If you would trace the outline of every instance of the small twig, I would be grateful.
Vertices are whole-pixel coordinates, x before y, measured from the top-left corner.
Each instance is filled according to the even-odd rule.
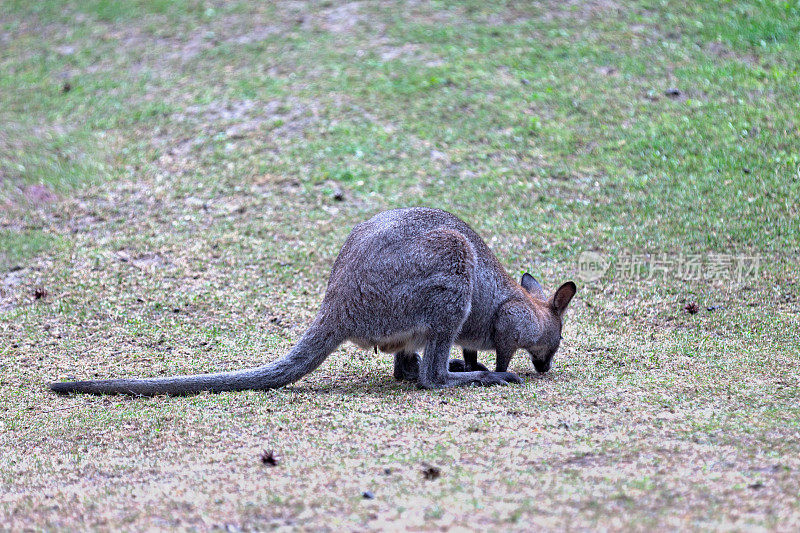
[[[43,411],[35,412],[34,415],[43,414],[53,413],[54,412],[67,410],[74,409],[78,407],[80,407],[80,405],[75,405],[71,406],[65,407],[60,408]]]

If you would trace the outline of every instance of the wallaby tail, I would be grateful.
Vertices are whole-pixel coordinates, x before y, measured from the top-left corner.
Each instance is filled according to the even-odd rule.
[[[144,379],[122,379],[67,382],[54,382],[49,385],[50,389],[58,393],[125,394],[140,396],[171,395],[184,395],[207,391],[215,392],[247,390],[261,390],[277,388],[290,384],[316,369],[338,346],[344,339],[323,327],[318,319],[314,323],[287,355],[271,363],[255,368],[219,373]]]

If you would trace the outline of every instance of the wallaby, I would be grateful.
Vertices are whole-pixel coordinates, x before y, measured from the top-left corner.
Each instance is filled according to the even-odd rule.
[[[481,385],[521,383],[519,376],[506,370],[512,357],[519,347],[527,351],[537,372],[547,372],[561,340],[562,317],[577,289],[572,281],[565,283],[547,300],[539,283],[526,272],[519,283],[510,277],[482,239],[464,221],[445,211],[427,208],[404,208],[382,212],[352,229],[333,265],[325,296],[313,323],[286,356],[260,367],[229,372],[147,379],[124,379],[50,383],[51,390],[61,393],[77,392],[94,394],[171,395],[255,389],[274,389],[293,383],[314,370],[346,339],[364,348],[376,347],[394,355],[394,377],[416,381],[421,388],[430,389],[476,384]],[[477,350],[496,350],[496,371],[490,372],[477,362]],[[463,346],[465,360],[447,363],[452,344]],[[415,353],[424,348],[423,358]]]

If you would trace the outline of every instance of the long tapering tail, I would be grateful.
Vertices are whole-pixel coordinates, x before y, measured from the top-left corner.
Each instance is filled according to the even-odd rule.
[[[318,319],[301,338],[288,354],[277,360],[260,367],[228,372],[159,378],[102,380],[50,383],[49,388],[57,393],[122,394],[142,396],[195,394],[204,391],[217,392],[247,390],[261,390],[277,388],[290,384],[316,369],[341,343],[344,339],[322,325]]]

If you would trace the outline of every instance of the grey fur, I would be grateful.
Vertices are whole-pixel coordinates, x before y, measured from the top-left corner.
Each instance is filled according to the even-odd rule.
[[[561,339],[562,315],[575,292],[574,282],[565,283],[548,302],[536,297],[509,276],[480,237],[460,219],[442,209],[408,208],[385,211],[354,227],[333,265],[325,297],[311,326],[287,355],[261,367],[231,372],[149,379],[126,379],[51,383],[49,388],[60,393],[79,392],[96,394],[171,395],[282,387],[294,382],[318,367],[343,341],[349,340],[365,348],[376,346],[383,351],[395,354],[395,378],[416,380],[421,388],[439,388],[471,384],[490,385],[522,382],[515,374],[505,371],[516,349],[527,349],[538,371],[548,365]],[[497,371],[489,372],[477,362],[477,350],[497,350]],[[447,362],[452,344],[464,346],[465,362]],[[463,372],[450,371],[447,364],[454,365]],[[415,353],[424,348],[422,359]]]

